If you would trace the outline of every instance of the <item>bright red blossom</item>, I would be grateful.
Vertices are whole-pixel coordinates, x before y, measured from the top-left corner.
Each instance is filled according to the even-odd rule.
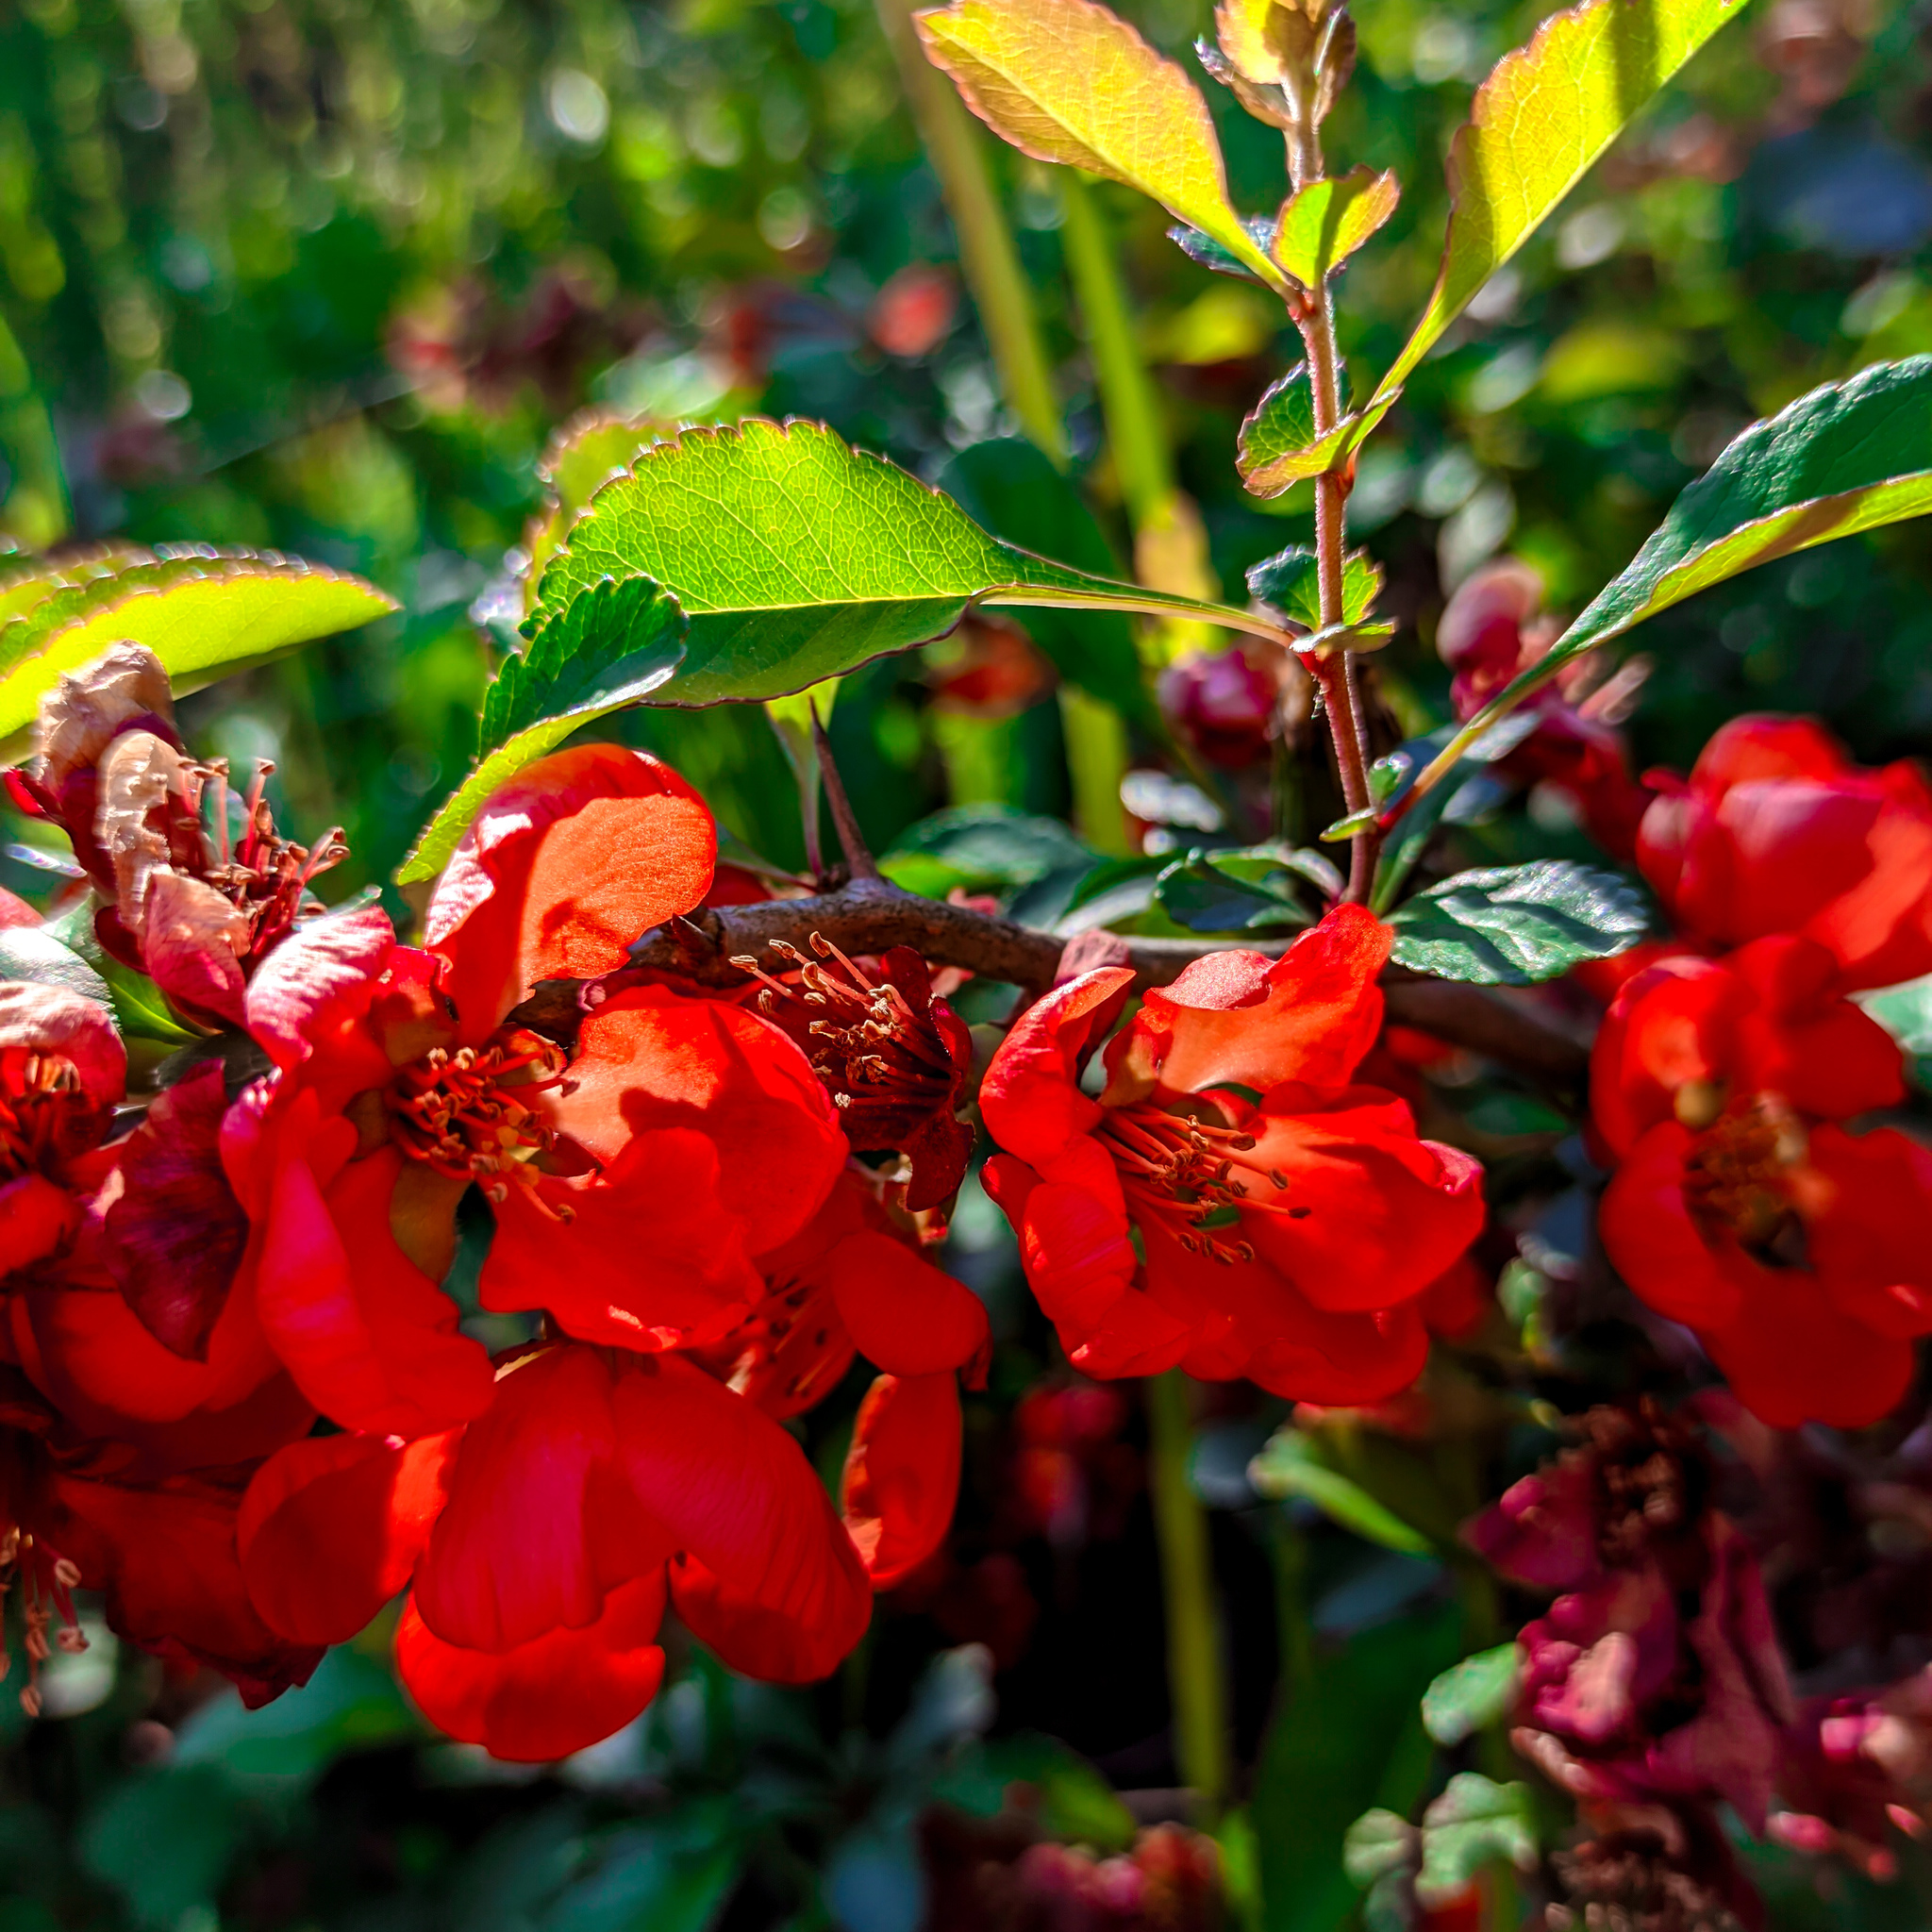
[[[1192,964],[1172,987],[1150,991],[1139,1015],[1106,1047],[1107,1086],[1096,1100],[1078,1084],[1082,1067],[1124,1004],[1134,976],[1127,968],[1100,968],[1056,990],[1016,1024],[991,1066],[982,1090],[983,1119],[1003,1152],[987,1162],[987,1184],[1016,1226],[1028,1278],[1076,1367],[1098,1377],[1156,1373],[1175,1365],[1205,1378],[1246,1376],[1277,1392],[1333,1404],[1374,1400],[1414,1378],[1428,1346],[1417,1298],[1468,1246],[1483,1222],[1478,1164],[1457,1150],[1421,1140],[1404,1102],[1351,1078],[1375,1039],[1383,1004],[1375,984],[1391,935],[1363,909],[1342,906],[1275,961],[1246,951],[1222,953]]]
[[[1591,1084],[1594,1127],[1617,1169],[1603,1199],[1599,1227],[1610,1260],[1650,1307],[1694,1328],[1745,1406],[1776,1427],[1812,1420],[1853,1428],[1875,1421],[1896,1404],[1912,1374],[1913,1338],[1932,1331],[1932,1263],[1924,1236],[1932,1220],[1932,1151],[1893,1128],[1853,1134],[1837,1123],[1903,1098],[1899,1054],[1891,1040],[1861,1010],[1834,992],[1835,960],[1819,943],[1774,937],[1743,947],[1721,961],[1678,957],[1649,967],[1623,988],[1605,1021],[1594,1050]]]
[[[1644,816],[1637,847],[1638,863],[1682,929],[1697,938],[1733,944],[1775,934],[1801,934],[1822,944],[1837,961],[1840,991],[1893,985],[1932,971],[1932,790],[1915,766],[1904,760],[1876,770],[1855,766],[1830,733],[1809,720],[1747,716],[1728,721],[1704,747],[1687,781],[1663,773],[1647,775],[1663,792]]]

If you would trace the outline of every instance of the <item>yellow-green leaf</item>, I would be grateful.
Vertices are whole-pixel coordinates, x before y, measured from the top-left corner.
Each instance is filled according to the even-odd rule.
[[[1283,271],[1306,288],[1315,288],[1390,220],[1399,201],[1400,186],[1392,171],[1378,174],[1362,165],[1342,177],[1311,181],[1289,198],[1281,209],[1274,243],[1274,257]]]
[[[1268,397],[1243,426],[1237,464],[1244,485],[1251,493],[1267,498],[1280,495],[1298,481],[1325,474],[1343,465],[1383,419],[1399,396],[1399,390],[1375,397],[1364,410],[1347,415],[1324,435],[1299,446],[1281,448],[1282,438],[1262,416]]]
[[[107,575],[57,590],[0,628],[0,743],[32,724],[41,697],[62,673],[75,671],[118,641],[132,640],[156,652],[179,694],[263,662],[303,643],[370,622],[398,608],[391,597],[358,578],[294,558],[196,550],[131,564]]]
[[[954,79],[968,106],[1009,143],[1039,159],[1070,165],[1119,180],[1156,199],[1184,223],[1210,237],[1273,286],[1281,286],[1280,273],[1249,235],[1228,199],[1224,165],[1206,101],[1179,67],[1157,53],[1134,29],[1094,0],[955,0],[955,4],[916,17],[928,55]]]
[[[1506,56],[1476,92],[1470,121],[1457,133],[1449,159],[1452,216],[1435,292],[1406,346],[1377,391],[1376,400],[1400,385],[1471,299],[1550,214],[1622,130],[1718,28],[1741,10],[1743,0],[1586,0],[1546,20],[1527,45]]]
[[[524,570],[525,615],[535,606],[537,586],[549,560],[565,541],[570,527],[600,486],[625,472],[640,452],[675,432],[676,425],[647,417],[625,418],[604,410],[585,410],[556,432],[538,465],[538,475],[546,487],[545,502],[525,525],[523,546],[529,559]]]

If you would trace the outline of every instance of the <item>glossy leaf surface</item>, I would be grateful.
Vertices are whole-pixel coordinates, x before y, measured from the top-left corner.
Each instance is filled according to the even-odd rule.
[[[1649,928],[1649,910],[1640,891],[1619,875],[1562,859],[1541,859],[1521,866],[1479,869],[1457,874],[1407,901],[1387,917],[1397,933],[1391,958],[1402,965],[1446,979],[1487,984],[1527,984],[1558,976],[1582,960],[1612,957],[1636,943]]]

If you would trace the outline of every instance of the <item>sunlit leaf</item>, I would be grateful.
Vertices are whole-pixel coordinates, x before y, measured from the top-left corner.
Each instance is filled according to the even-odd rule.
[[[630,473],[604,486],[546,573],[529,631],[555,621],[575,596],[604,578],[648,575],[672,591],[690,620],[687,654],[678,674],[652,694],[651,703],[691,705],[774,696],[802,690],[887,654],[944,635],[976,604],[1107,609],[1208,619],[1233,628],[1268,634],[1266,623],[1248,613],[1112,581],[1041,558],[989,536],[958,504],[880,458],[852,449],[822,424],[751,419],[732,428],[691,429],[641,456]]]
[[[0,628],[0,742],[31,724],[41,697],[62,673],[74,671],[117,641],[130,639],[152,649],[166,667],[177,692],[186,692],[325,636],[366,624],[396,608],[393,599],[360,579],[291,558],[197,551],[128,565],[113,573],[54,591]]]
[[[524,574],[525,612],[533,607],[543,570],[566,538],[569,528],[599,487],[625,470],[641,451],[675,430],[675,425],[646,417],[626,417],[595,408],[582,412],[557,431],[538,465],[538,475],[546,487],[545,502],[525,525],[522,545],[528,558]]]
[[[1294,891],[1295,874],[1278,852],[1258,848],[1251,852],[1205,853],[1197,850],[1165,868],[1156,880],[1155,900],[1174,922],[1188,930],[1208,933],[1276,932],[1312,924],[1312,917]]]
[[[574,601],[561,618],[541,629],[525,652],[508,657],[485,695],[477,763],[456,793],[441,808],[396,874],[399,884],[430,877],[440,872],[489,794],[594,719],[644,700],[674,675],[683,650],[684,618],[676,604],[648,576],[601,582]]]
[[[1377,390],[1374,401],[1391,395],[1499,267],[1512,257],[1617,136],[1711,35],[1742,8],[1743,0],[1586,0],[1545,21],[1528,44],[1507,55],[1477,90],[1469,121],[1456,135],[1448,163],[1453,214],[1436,288],[1407,343]]]
[[[1699,480],[1687,487],[1630,564],[1594,598],[1550,650],[1465,724],[1417,779],[1418,791],[1435,787],[1469,745],[1575,658],[1702,591],[1761,564],[1827,541],[1932,511],[1932,355],[1873,366],[1842,383],[1823,385],[1738,435]]]
[[[1237,257],[1211,237],[1184,224],[1169,227],[1168,235],[1192,260],[1218,273],[1239,276],[1256,283],[1263,279],[1247,265],[1245,258]],[[1275,224],[1273,217],[1244,216],[1241,223],[1257,248],[1271,255]]]
[[[1436,1678],[1423,1697],[1421,1709],[1424,1726],[1438,1744],[1451,1748],[1496,1721],[1510,1707],[1520,1679],[1520,1658],[1514,1641],[1469,1656]]]
[[[1271,284],[1279,284],[1279,272],[1255,242],[1229,201],[1222,158],[1206,101],[1181,69],[1157,53],[1132,27],[1093,0],[957,0],[955,5],[918,15],[919,27],[932,59],[952,76],[968,105],[1008,142],[1039,159],[1067,164],[1124,182],[1162,204],[1179,220],[1208,235]]]
[[[1254,595],[1316,631],[1322,627],[1317,553],[1304,546],[1291,546],[1248,570],[1246,582]],[[1383,569],[1365,551],[1357,550],[1344,556],[1341,623],[1357,625],[1373,608],[1383,583]]]
[[[1628,949],[1649,930],[1649,910],[1639,890],[1620,875],[1566,860],[1542,859],[1520,866],[1480,869],[1459,874],[1414,896],[1386,916],[1396,934],[1391,958],[1403,966],[1439,977],[1476,983],[1523,985],[1558,976],[1582,960],[1608,958]]]
[[[111,1005],[108,986],[103,976],[78,954],[69,948],[43,926],[0,927],[0,981],[27,982],[59,987],[105,1007]]]
[[[1347,415],[1319,438],[1314,435],[1312,400],[1305,374],[1299,366],[1272,386],[1241,425],[1236,465],[1249,492],[1263,497],[1279,496],[1295,483],[1342,466],[1378,425],[1397,399],[1398,391],[1377,398],[1367,409]]]
[[[63,552],[57,560],[50,559],[0,574],[0,625],[11,622],[58,591],[78,586],[108,576],[129,565],[156,560],[154,552],[133,544],[103,543]]]
[[[1533,1871],[1539,1862],[1533,1802],[1528,1786],[1520,1783],[1499,1784],[1478,1774],[1464,1772],[1452,1776],[1446,1789],[1424,1811],[1421,1838],[1421,1864],[1415,1879],[1416,1897],[1425,1909],[1444,1906],[1464,1892],[1484,1866],[1502,1860],[1523,1871]]]
[[[1314,288],[1374,234],[1393,215],[1401,192],[1393,172],[1378,173],[1360,165],[1342,177],[1312,181],[1295,192],[1282,208],[1271,250],[1281,269],[1306,288]]]
[[[1314,1504],[1334,1521],[1369,1541],[1407,1555],[1428,1555],[1434,1547],[1428,1539],[1351,1478],[1330,1466],[1305,1432],[1290,1427],[1278,1430],[1250,1464],[1249,1478],[1257,1493],[1272,1498],[1300,1496]]]

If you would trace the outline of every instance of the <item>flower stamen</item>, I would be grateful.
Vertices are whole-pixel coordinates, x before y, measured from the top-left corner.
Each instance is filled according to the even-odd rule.
[[[520,1032],[501,1035],[481,1047],[436,1048],[398,1073],[387,1091],[391,1136],[406,1154],[452,1179],[476,1181],[493,1203],[505,1202],[512,1184],[523,1186],[544,1211],[565,1221],[572,1218],[567,1205],[546,1203],[535,1186],[541,1174],[538,1158],[553,1151],[558,1137],[525,1098],[558,1086],[565,1077],[561,1050],[534,1035]]]

